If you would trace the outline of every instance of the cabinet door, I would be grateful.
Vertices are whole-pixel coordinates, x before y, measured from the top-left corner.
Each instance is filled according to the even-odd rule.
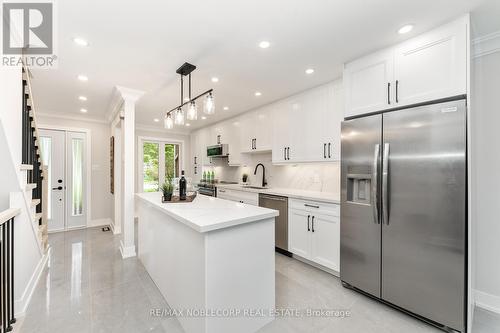
[[[467,25],[465,21],[452,23],[410,40],[395,48],[395,78],[397,85],[398,106],[402,106],[417,103],[464,94],[466,94],[467,70]]]
[[[233,120],[228,121],[226,125],[226,129],[225,138],[223,138],[223,142],[228,144],[229,151],[228,164],[232,166],[240,165],[242,160],[241,151],[241,136],[242,126],[241,122],[238,118]]]
[[[289,232],[288,236],[289,242],[289,251],[304,258],[309,259],[310,257],[310,230],[310,223],[308,229],[308,215],[310,220],[310,215],[305,212],[296,210],[289,210],[289,215],[288,228]]]
[[[286,162],[286,153],[285,149],[290,143],[289,137],[290,133],[290,117],[288,113],[287,104],[283,101],[273,104],[272,117],[273,130],[272,135],[272,163],[282,163]]]
[[[199,144],[198,149],[199,153],[198,154],[201,165],[211,165],[210,160],[210,159],[207,155],[207,146],[211,145],[211,144],[210,140],[211,136],[210,128],[203,128],[199,130],[198,135]]]
[[[260,109],[254,113],[255,135],[255,149],[260,150],[264,150],[271,149],[272,145],[271,132],[272,118],[271,111],[271,107],[265,107]]]
[[[254,140],[256,137],[256,131],[257,126],[253,112],[245,113],[241,118],[242,125],[241,142],[241,150],[244,152],[248,152],[254,150]]]
[[[349,117],[386,109],[392,106],[393,91],[393,86],[394,58],[394,51],[390,49],[373,54],[350,63],[345,66],[344,73],[346,100],[345,117]]]
[[[328,100],[328,85],[310,90],[298,96],[295,101],[296,107],[300,109],[295,111],[297,112],[292,120],[294,124],[292,131],[295,133],[301,133],[300,140],[295,141],[293,145],[293,155],[291,152],[290,161],[311,162],[325,161],[326,155],[326,143],[324,133],[324,124]]]
[[[322,142],[326,143],[326,154],[326,160],[335,161],[340,161],[341,135],[341,123],[343,119],[344,109],[345,105],[344,100],[344,90],[342,82],[338,81],[329,86],[327,92],[325,111],[322,120],[324,135]]]
[[[315,215],[313,221],[311,221],[311,260],[319,264],[339,272],[340,252],[340,221],[338,217],[323,215]]]
[[[190,159],[189,163],[192,167],[192,178],[194,183],[200,182],[199,181],[201,177],[200,175],[201,173],[201,161],[199,157],[199,151],[198,146],[199,148],[198,132],[195,132],[190,135]]]

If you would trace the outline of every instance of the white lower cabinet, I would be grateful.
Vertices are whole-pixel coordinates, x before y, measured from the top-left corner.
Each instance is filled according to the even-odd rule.
[[[309,201],[290,199],[289,207],[289,251],[293,254],[321,265],[334,271],[339,272],[340,266],[340,219],[336,212],[338,212],[338,205],[319,203]]]

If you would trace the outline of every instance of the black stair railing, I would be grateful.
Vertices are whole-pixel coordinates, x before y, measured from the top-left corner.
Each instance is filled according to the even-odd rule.
[[[16,213],[12,213],[0,223],[0,278],[1,282],[0,295],[0,324],[1,332],[3,333],[12,331],[12,326],[16,321],[14,314],[14,220]],[[16,210],[11,210],[9,211],[13,212]]]
[[[40,202],[36,207],[36,213],[41,213],[42,207],[42,183],[43,177],[39,146],[40,141],[37,135],[36,127],[34,121],[34,116],[30,100],[29,88],[28,84],[27,75],[29,75],[23,67],[23,76],[24,74],[22,85],[22,94],[23,98],[22,105],[23,108],[22,113],[22,163],[25,164],[32,165],[34,169],[27,171],[27,183],[35,183],[36,187],[33,189],[32,198],[40,200]],[[42,224],[41,220],[39,220],[39,224]]]

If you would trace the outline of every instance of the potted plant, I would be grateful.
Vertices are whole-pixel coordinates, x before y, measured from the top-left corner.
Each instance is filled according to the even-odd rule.
[[[248,174],[244,173],[242,176],[242,179],[243,183],[247,183],[248,178]]]
[[[161,187],[162,193],[163,191],[163,195],[162,202],[171,201],[174,188],[173,184],[172,183],[172,179],[171,177],[167,177],[166,181],[164,183]]]

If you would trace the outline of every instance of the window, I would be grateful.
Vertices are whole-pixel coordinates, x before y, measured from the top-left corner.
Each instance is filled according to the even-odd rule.
[[[73,138],[72,141],[72,206],[72,216],[77,216],[82,215],[83,211],[83,147],[83,140],[79,138]]]
[[[172,177],[172,178],[179,177],[180,173],[180,145],[175,143],[162,142],[144,141],[142,144],[142,183],[144,192],[154,192],[159,191],[160,186],[167,178]],[[159,153],[163,151],[163,155]]]
[[[41,145],[40,145],[42,160],[43,165],[47,166],[47,170],[48,178],[47,182],[50,187],[52,183],[51,174],[52,176],[51,166],[52,154],[51,156],[52,148],[52,141],[51,137],[45,137],[41,136],[40,139]],[[52,219],[52,215],[51,208],[52,210],[51,199],[52,195],[47,195],[47,218],[48,220]]]

